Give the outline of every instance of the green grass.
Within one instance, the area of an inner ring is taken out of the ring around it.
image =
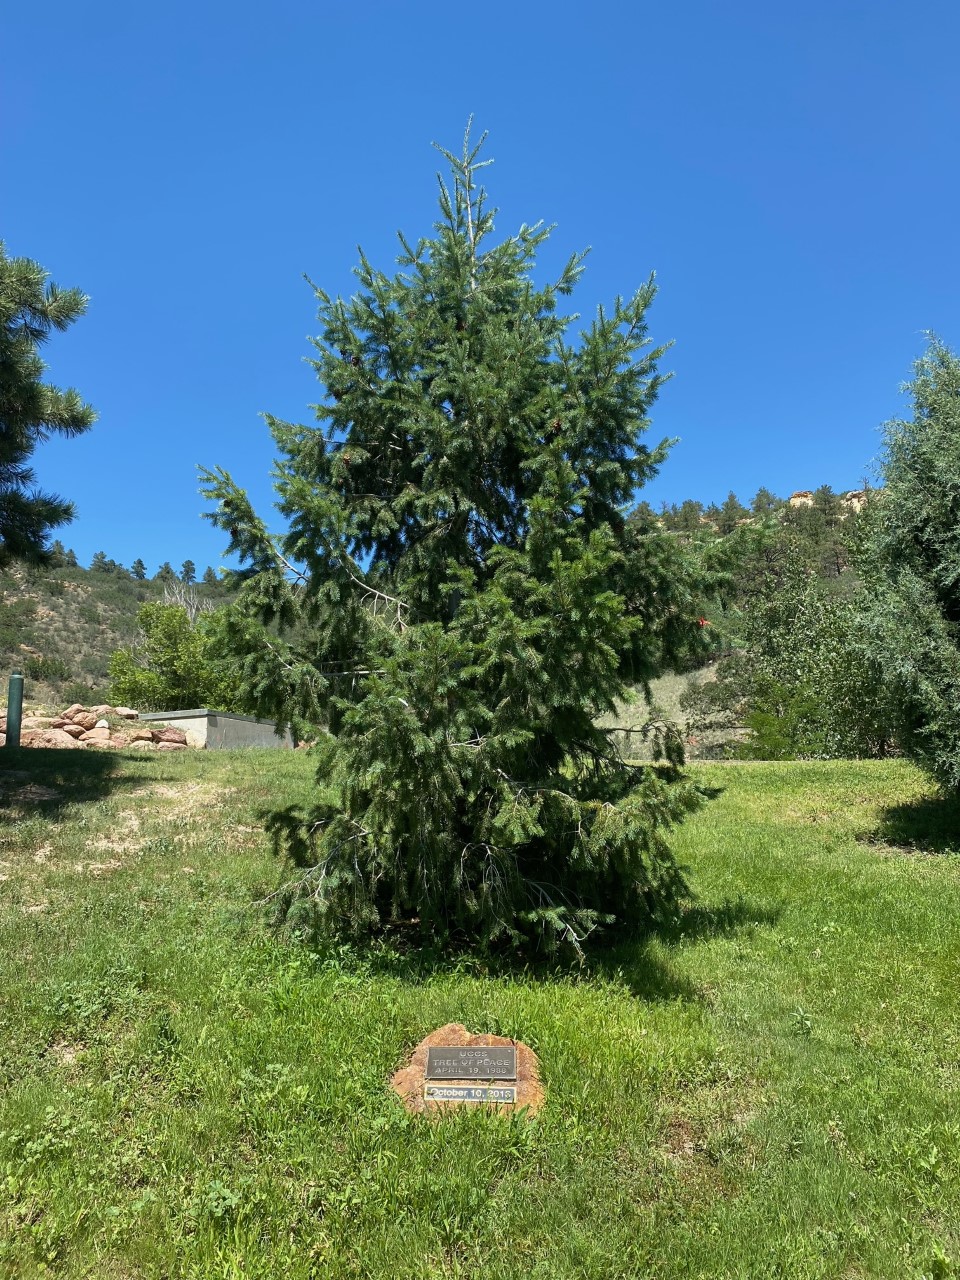
[[[298,753],[0,753],[0,1277],[195,1277],[562,1278],[937,1277],[960,1274],[960,1040],[957,988],[960,930],[960,811],[935,798],[905,762],[712,765],[695,770],[713,799],[675,838],[699,897],[650,942],[599,956],[589,971],[535,975],[335,948],[320,957],[268,933],[258,905],[282,873],[260,831],[259,808],[294,801],[310,788],[311,761]],[[536,1121],[469,1112],[434,1123],[406,1116],[387,1087],[388,1077],[423,1034],[448,1020],[521,1038],[540,1054],[548,1101]]]

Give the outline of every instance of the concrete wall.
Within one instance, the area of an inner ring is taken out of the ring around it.
[[[150,723],[162,722],[183,730],[191,746],[210,749],[230,749],[246,747],[292,748],[294,744],[289,730],[278,736],[275,723],[246,716],[209,710],[203,708],[170,712],[140,713],[140,720]]]

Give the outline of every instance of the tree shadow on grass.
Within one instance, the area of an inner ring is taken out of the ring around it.
[[[167,773],[149,768],[155,761],[144,759],[145,770],[122,769],[125,760],[112,751],[30,748],[10,749],[0,747],[0,822],[8,822],[32,815],[52,817],[66,804],[101,801],[117,790],[126,790],[163,780]]]
[[[275,920],[293,927],[322,963],[345,968],[352,966],[409,983],[423,983],[439,977],[472,976],[523,982],[565,982],[598,978],[623,982],[636,998],[648,1001],[703,1000],[703,991],[671,964],[670,949],[777,923],[782,908],[750,900],[742,895],[711,906],[698,901],[684,903],[667,919],[654,922],[643,931],[610,933],[590,940],[580,957],[569,947],[557,953],[476,950],[467,940],[446,939],[433,945],[425,941],[415,920],[397,922],[383,929],[373,941],[345,943],[314,932],[307,904],[305,915],[286,917],[282,911]],[[260,814],[273,841],[275,856],[302,870],[311,866],[315,853],[298,808]],[[716,798],[725,788],[701,788],[706,799]]]
[[[715,938],[727,937],[776,924],[782,913],[781,907],[755,902],[740,895],[734,899],[727,898],[715,905],[693,902],[684,906],[672,918],[657,923],[646,936],[617,942],[599,952],[593,961],[601,973],[618,975],[638,999],[703,999],[703,992],[688,979],[674,971],[669,959],[669,950]],[[658,956],[652,948],[655,943],[661,944]],[[669,949],[667,959],[662,956],[663,948]]]
[[[479,952],[468,947],[424,946],[414,925],[395,925],[370,942],[351,944],[316,937],[310,946],[320,964],[350,971],[360,970],[414,984],[461,977],[550,985],[602,980],[622,984],[636,999],[650,1002],[703,1001],[705,992],[673,965],[667,948],[769,926],[778,921],[781,911],[740,897],[716,905],[692,904],[681,910],[673,919],[634,936],[613,936],[589,948],[581,962],[571,956]]]
[[[943,794],[903,804],[890,806],[881,811],[881,821],[876,829],[861,838],[866,844],[885,846],[889,851],[935,855],[960,853],[960,796]]]

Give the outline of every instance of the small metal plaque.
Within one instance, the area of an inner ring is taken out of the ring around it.
[[[515,1080],[517,1076],[515,1046],[438,1046],[428,1048],[428,1059],[425,1077],[429,1079],[462,1080],[467,1079],[492,1080]]]
[[[516,1103],[516,1086],[459,1086],[427,1084],[424,1090],[424,1098],[428,1101],[448,1101],[485,1104]]]

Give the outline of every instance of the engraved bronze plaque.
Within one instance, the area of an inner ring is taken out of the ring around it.
[[[425,1084],[424,1097],[426,1101],[447,1101],[486,1104],[510,1103],[516,1104],[516,1086],[462,1086],[431,1084]]]
[[[455,1080],[515,1080],[517,1076],[515,1046],[436,1046],[428,1048],[428,1059],[425,1074],[426,1079]]]

